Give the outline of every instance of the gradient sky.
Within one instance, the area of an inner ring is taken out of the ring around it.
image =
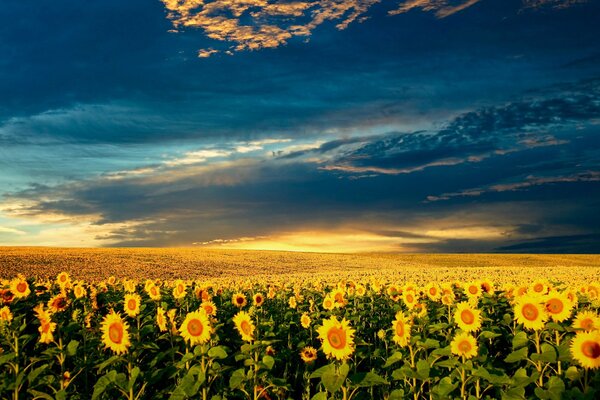
[[[105,246],[183,246],[324,251],[489,252],[600,252],[600,0],[144,0],[40,1],[4,0],[0,12],[0,205],[0,245]]]

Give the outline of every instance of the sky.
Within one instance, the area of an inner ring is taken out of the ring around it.
[[[4,0],[0,12],[0,205],[0,245],[114,247],[195,247],[337,252],[474,252],[599,253],[600,245],[600,0],[94,0],[86,2]]]

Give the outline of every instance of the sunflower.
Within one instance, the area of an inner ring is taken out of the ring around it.
[[[548,285],[546,281],[542,280],[537,280],[529,287],[528,292],[528,293],[534,296],[540,296],[545,295],[548,291]]]
[[[61,292],[53,297],[48,301],[47,305],[51,312],[54,313],[61,312],[66,310],[69,304],[68,300],[65,293]]]
[[[4,322],[8,323],[12,321],[13,317],[13,315],[10,310],[8,306],[3,306],[5,307],[0,308],[0,322]]]
[[[453,304],[455,299],[453,294],[447,293],[448,294],[443,294],[441,300],[443,305],[448,305],[448,306]]]
[[[329,311],[333,309],[334,307],[334,301],[332,297],[328,294],[324,299],[322,304],[324,309]]]
[[[58,274],[56,278],[56,282],[61,288],[62,289],[68,288],[70,286],[71,280],[68,273],[63,271]]]
[[[73,291],[74,294],[77,299],[83,298],[86,294],[86,290],[84,286],[82,284],[78,284],[74,286]]]
[[[124,309],[128,316],[133,317],[137,316],[140,312],[140,307],[141,297],[137,294],[126,294],[124,300]]]
[[[24,298],[28,296],[31,292],[29,285],[23,276],[20,275],[10,281],[10,289],[13,294],[15,298]]]
[[[456,355],[464,357],[465,359],[469,359],[477,355],[478,351],[478,347],[477,343],[475,339],[472,335],[468,333],[462,332],[455,336],[451,343],[451,352]]]
[[[359,284],[356,286],[355,293],[358,297],[363,297],[366,293],[366,288],[364,285],[360,284]]]
[[[181,299],[185,297],[187,288],[186,284],[181,280],[179,279],[175,281],[175,282],[173,290],[173,297],[176,299]]]
[[[323,320],[323,325],[317,329],[319,339],[321,339],[323,351],[328,358],[334,358],[340,360],[346,360],[354,351],[354,340],[353,338],[355,330],[350,327],[349,322],[345,318],[340,321],[339,322],[335,316],[331,316],[328,320]]]
[[[305,347],[301,350],[300,355],[303,361],[308,364],[314,362],[317,358],[317,350],[310,346],[306,346],[308,347]]]
[[[411,329],[412,325],[409,320],[402,311],[396,313],[395,319],[392,324],[392,329],[394,333],[393,339],[395,343],[402,347],[406,347],[408,345],[411,334]]]
[[[208,319],[208,315],[203,310],[188,313],[186,316],[179,329],[181,335],[190,345],[203,344],[209,341],[213,330]]]
[[[161,298],[160,287],[159,287],[153,283],[152,283],[147,287],[146,291],[148,295],[152,300],[159,301]]]
[[[307,313],[303,313],[300,319],[301,325],[303,328],[307,329],[309,328],[311,323],[311,319]]]
[[[163,332],[167,331],[167,320],[165,312],[163,308],[161,307],[157,307],[156,322],[158,327],[161,332]]]
[[[591,332],[578,332],[572,340],[570,349],[573,357],[582,367],[589,369],[594,369],[600,367],[600,331],[593,331]]]
[[[212,316],[216,316],[217,312],[217,308],[215,304],[210,300],[206,300],[201,303],[200,307],[204,310],[207,315]]]
[[[434,282],[428,284],[425,288],[425,292],[428,297],[433,301],[437,301],[440,300],[441,296],[441,292],[439,288]]]
[[[478,282],[467,282],[463,287],[464,290],[469,299],[475,299],[479,298],[482,294],[482,288],[480,283]]]
[[[9,304],[13,301],[14,297],[14,296],[13,292],[9,289],[0,289],[0,299],[1,303],[0,304]]]
[[[56,328],[56,323],[52,322],[50,317],[48,314],[47,318],[43,318],[39,319],[40,323],[40,327],[38,329],[40,336],[39,342],[41,343],[48,344],[54,341],[53,333]]]
[[[415,306],[417,304],[418,300],[416,293],[412,290],[404,290],[402,294],[402,298],[406,306],[409,310],[412,310]]]
[[[346,305],[345,292],[344,290],[338,288],[331,292],[331,294],[330,294],[334,301],[334,307],[339,308],[340,308]]]
[[[576,329],[580,329],[585,331],[589,331],[596,330],[600,329],[600,317],[597,313],[587,310],[579,311],[573,323],[572,327]]]
[[[553,321],[557,322],[561,322],[567,319],[571,316],[573,305],[565,294],[560,292],[552,292],[545,296],[545,306],[546,310],[549,314]]]
[[[514,312],[517,323],[522,323],[526,329],[539,330],[543,329],[544,325],[548,318],[548,314],[541,301],[539,296],[534,296],[526,295],[517,299],[516,303],[514,306]]]
[[[232,302],[236,307],[241,308],[242,308],[247,305],[247,301],[246,296],[242,293],[238,292],[232,295]]]
[[[489,280],[488,279],[484,279],[481,283],[481,287],[483,292],[490,295],[494,294],[494,290],[495,291],[493,283]]]
[[[128,348],[131,344],[129,339],[128,324],[117,314],[111,310],[111,312],[104,317],[101,324],[102,338],[105,348],[109,348],[117,354],[126,353]]]
[[[264,303],[264,295],[261,293],[256,293],[255,295],[254,293],[253,299],[254,305],[257,307],[261,307]]]
[[[254,339],[253,335],[255,328],[254,324],[253,324],[249,314],[244,311],[240,311],[234,316],[233,321],[236,327],[242,338],[242,340],[250,342]]]
[[[468,302],[462,302],[457,305],[457,308],[454,314],[454,322],[458,325],[460,329],[466,332],[475,332],[481,328],[481,311],[475,308]]]
[[[297,307],[297,303],[296,298],[295,296],[290,296],[288,300],[288,303],[289,307],[295,309]]]
[[[124,290],[129,293],[133,293],[136,291],[137,283],[133,280],[127,279],[123,281]]]

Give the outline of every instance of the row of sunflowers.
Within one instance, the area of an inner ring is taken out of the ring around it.
[[[0,398],[22,399],[248,399],[478,399],[592,399],[600,397],[600,316],[600,284],[590,283],[574,286],[542,280],[521,285],[496,285],[491,281],[429,283],[423,287],[409,282],[387,282],[376,278],[360,281],[345,280],[337,282],[291,280],[286,282],[258,280],[208,282],[117,279],[113,277],[94,284],[73,279],[63,271],[54,280],[30,279],[20,275],[0,283]]]

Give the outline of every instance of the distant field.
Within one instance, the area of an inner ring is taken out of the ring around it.
[[[53,277],[61,271],[68,271],[74,278],[96,281],[112,276],[121,277],[175,279],[203,279],[261,277],[269,276],[273,278],[289,276],[310,278],[317,274],[326,278],[348,277],[353,278],[375,275],[390,279],[406,280],[418,282],[434,280],[476,279],[484,276],[493,278],[501,274],[502,280],[511,281],[531,280],[540,277],[573,281],[600,280],[600,255],[531,255],[473,254],[346,254],[200,249],[162,248],[102,249],[21,247],[0,247],[0,277],[8,278],[20,273],[30,276],[43,277]]]

